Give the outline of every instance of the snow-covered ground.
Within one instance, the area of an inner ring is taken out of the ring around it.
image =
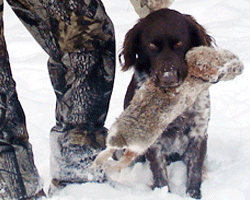
[[[230,82],[222,82],[211,87],[211,99],[212,109],[210,125],[208,131],[209,136],[207,161],[208,173],[202,185],[203,200],[250,200],[250,80],[250,0],[211,0],[207,1],[195,0],[176,0],[170,8],[192,15],[207,29],[209,34],[215,38],[218,46],[232,51],[238,55],[245,64],[245,72],[235,80]],[[14,77],[16,81],[20,100],[26,114],[27,124],[34,153],[36,165],[45,183],[44,189],[47,191],[50,182],[49,167],[49,156],[50,152],[49,141],[49,130],[55,123],[54,115],[55,105],[55,96],[50,83],[46,65],[48,57],[30,35],[5,3],[5,33]],[[138,164],[132,169],[126,169],[115,179],[123,183],[127,186],[120,185],[116,189],[107,184],[95,184],[91,183],[79,185],[71,185],[62,190],[58,196],[54,196],[51,200],[95,200],[108,199],[165,200],[176,200],[189,199],[183,195],[183,176],[185,169],[180,162],[170,167],[169,173],[172,178],[172,184],[176,194],[167,194],[167,188],[157,189],[153,191],[148,190],[146,184],[150,177],[147,166]],[[117,42],[117,51],[120,51],[125,33],[134,25],[138,18],[128,0],[102,0],[108,12],[115,25]],[[109,127],[122,110],[123,99],[126,88],[131,76],[129,72],[125,73],[121,72],[117,61],[117,75],[111,104],[106,126]]]

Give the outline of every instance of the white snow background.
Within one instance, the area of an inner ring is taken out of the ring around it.
[[[207,29],[209,34],[215,38],[218,46],[230,50],[238,55],[245,65],[244,73],[233,81],[219,83],[211,87],[211,119],[208,131],[209,138],[208,143],[207,165],[208,171],[202,187],[203,200],[250,200],[250,79],[250,0],[244,0],[176,0],[170,8],[174,9],[180,12],[193,15],[197,20],[201,24]],[[50,148],[49,143],[49,131],[55,123],[54,111],[55,107],[55,96],[49,78],[47,70],[47,61],[48,57],[30,35],[10,9],[5,1],[5,34],[14,78],[17,83],[17,88],[20,100],[26,115],[27,124],[31,142],[34,150],[35,162],[40,174],[44,180],[44,188],[47,193],[50,182],[49,165]],[[185,168],[180,162],[170,166],[169,174],[174,194],[169,194],[166,187],[152,191],[148,189],[147,184],[150,179],[150,173],[147,166],[138,164],[132,169],[126,169],[119,175],[115,175],[116,181],[121,183],[118,187],[114,188],[108,184],[96,184],[92,183],[69,185],[50,200],[105,200],[109,199],[130,200],[174,200],[191,199],[184,196]],[[103,0],[105,7],[115,26],[117,43],[117,53],[121,50],[122,45],[125,34],[136,22],[138,18],[131,5],[129,0]],[[117,71],[114,90],[109,113],[106,123],[106,128],[110,126],[122,111],[124,95],[132,72],[121,73],[119,64],[117,61]]]

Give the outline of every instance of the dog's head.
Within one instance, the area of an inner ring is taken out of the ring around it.
[[[161,9],[163,10],[156,11],[150,14],[145,18],[139,21],[126,35],[122,54],[124,57],[124,65],[122,69],[125,71],[133,67],[134,67],[137,72],[143,72],[148,74],[158,86],[165,87],[178,86],[184,80],[187,75],[188,68],[185,59],[185,53],[193,47],[204,45],[209,47],[211,44],[211,37],[207,35],[205,29],[194,20],[191,16],[182,14],[176,11],[168,9]]]

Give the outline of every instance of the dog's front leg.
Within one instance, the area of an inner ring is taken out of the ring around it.
[[[168,184],[167,165],[166,159],[164,157],[161,150],[161,146],[156,144],[155,144],[151,146],[146,153],[146,158],[149,162],[151,172],[152,170],[153,180],[152,189],[156,188],[160,188],[165,186],[169,186]]]
[[[204,168],[203,166],[206,154],[207,144],[207,139],[208,138],[199,136],[191,139],[186,151],[184,155],[184,161],[187,167],[187,179],[186,188],[187,186],[186,192],[189,196],[196,199],[200,199],[201,197],[201,193],[200,188],[202,181],[203,170]]]

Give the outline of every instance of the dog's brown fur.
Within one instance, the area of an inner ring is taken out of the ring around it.
[[[186,54],[191,48],[201,46],[211,46],[212,42],[212,38],[207,34],[205,29],[199,24],[195,20],[192,16],[183,14],[169,9],[164,9],[150,13],[146,18],[140,20],[126,35],[124,43],[123,55],[125,62],[123,68],[124,72],[132,67],[135,71],[131,82],[128,87],[124,102],[124,108],[128,107],[136,92],[150,78],[158,88],[163,88],[176,87],[181,84],[187,75],[188,67],[187,63],[185,59]],[[202,181],[203,165],[205,159],[207,146],[207,130],[210,113],[210,103],[208,90],[205,90],[198,95],[194,103],[189,107],[170,124],[168,125],[159,138],[147,151],[144,156],[149,162],[153,177],[153,183],[152,188],[161,187],[168,185],[167,168],[165,167],[172,162],[180,160],[184,162],[187,168],[186,186],[188,195],[194,198],[201,198],[200,186]],[[197,71],[203,76],[203,71]],[[125,140],[121,136],[119,140]],[[197,78],[200,75],[196,74]]]
[[[120,57],[123,56],[125,61],[122,70],[126,71],[134,67],[135,73],[128,87],[124,102],[124,107],[126,108],[133,97],[136,90],[148,77],[154,78],[162,87],[176,86],[182,82],[187,75],[188,68],[185,59],[185,55],[191,48],[203,45],[206,46],[211,46],[212,38],[207,34],[205,29],[195,21],[193,17],[189,15],[183,15],[173,10],[167,9],[163,9],[152,13],[145,18],[140,20],[132,29],[128,31],[125,38],[123,51]],[[172,78],[161,76],[161,81],[158,74],[168,72],[169,72]]]
[[[185,15],[169,9],[163,9],[152,13],[145,18],[139,21],[126,35],[124,43],[123,55],[125,62],[123,68],[124,71],[133,68],[135,72],[131,81],[128,87],[124,102],[125,109],[129,105],[135,93],[147,79],[154,79],[158,87],[175,87],[181,84],[187,75],[188,67],[184,57],[191,48],[203,45],[208,46],[212,46],[212,38],[207,34],[205,29],[190,15]],[[193,105],[188,108],[166,128],[159,139],[149,148],[144,157],[149,161],[151,170],[153,174],[153,183],[152,188],[166,186],[168,182],[166,167],[172,162],[180,160],[184,162],[187,168],[187,193],[194,198],[201,197],[199,189],[202,179],[202,172],[207,146],[207,130],[210,113],[210,102],[208,89],[199,94]]]

